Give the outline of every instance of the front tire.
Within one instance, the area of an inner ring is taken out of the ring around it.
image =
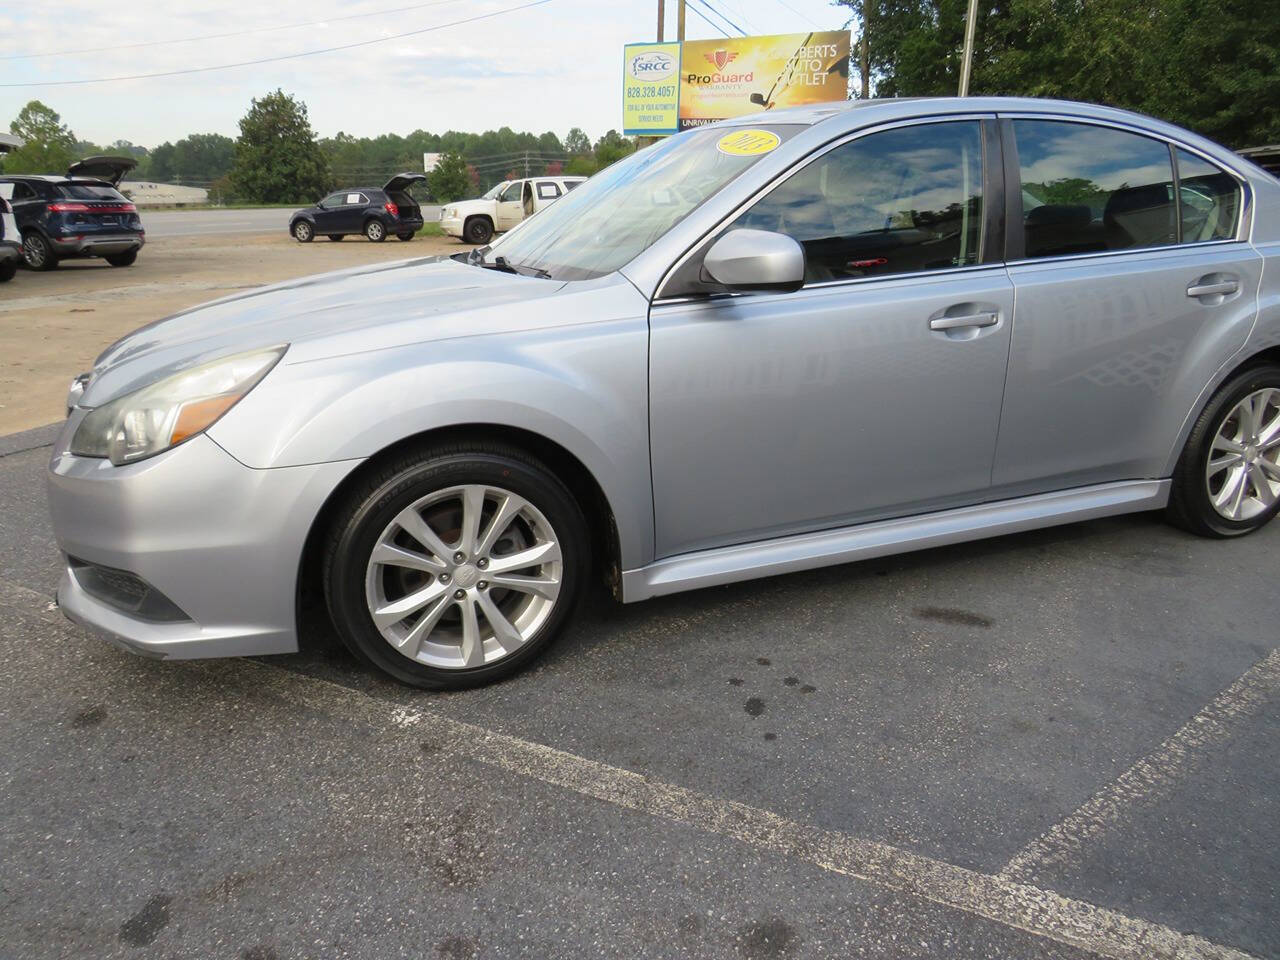
[[[26,233],[23,238],[23,257],[26,264],[31,270],[45,271],[54,269],[58,265],[58,260],[49,243],[39,232],[32,230]]]
[[[310,243],[314,238],[314,229],[310,223],[304,220],[299,220],[293,226],[291,231],[295,239],[301,243]]]
[[[477,216],[469,219],[465,222],[463,232],[465,240],[469,243],[480,245],[487,244],[491,239],[494,233],[492,223],[485,217]]]
[[[338,633],[353,653],[403,682],[427,689],[458,689],[492,682],[522,669],[549,647],[573,611],[586,576],[589,551],[585,519],[568,490],[543,464],[520,450],[494,444],[466,444],[425,450],[400,457],[366,478],[351,494],[335,518],[324,557],[324,591]]]
[[[386,238],[387,233],[384,224],[380,221],[376,219],[371,219],[365,223],[364,233],[368,240],[372,242],[383,242]]]
[[[1280,365],[1268,364],[1246,369],[1230,379],[1214,394],[1192,429],[1173,476],[1173,486],[1166,514],[1172,523],[1200,536],[1226,538],[1246,535],[1266,525],[1280,510]]]

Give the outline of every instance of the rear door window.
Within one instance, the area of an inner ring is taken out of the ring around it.
[[[1176,243],[1178,231],[1169,145],[1160,141],[1114,128],[1062,121],[1038,120],[1013,120],[1021,180],[1026,258],[1037,258],[1162,246]]]
[[[553,182],[538,182],[537,187],[538,199],[555,199],[562,195],[558,186]]]
[[[975,120],[942,122],[906,126],[864,136],[834,148],[797,171],[738,218],[732,226],[786,233],[800,242],[806,252],[806,279],[811,282],[922,272],[981,263],[983,207],[983,153],[980,121]]]
[[[1211,163],[1178,148],[1176,155],[1179,180],[1181,235],[1183,244],[1233,239],[1236,234],[1241,202],[1241,187],[1236,179]]]

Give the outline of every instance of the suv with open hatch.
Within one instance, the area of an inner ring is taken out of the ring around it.
[[[337,191],[329,195],[314,206],[297,211],[290,219],[289,232],[298,242],[309,243],[318,235],[326,235],[330,241],[341,241],[345,236],[363,234],[369,241],[382,242],[391,234],[403,241],[411,241],[423,224],[421,209],[410,193],[412,186],[427,179],[424,174],[408,172],[395,175],[380,188],[361,187]]]
[[[88,157],[71,165],[65,175],[38,175],[20,174],[0,175],[0,186],[8,194],[22,242],[22,255],[27,266],[35,270],[52,270],[63,259],[97,257],[105,259],[112,267],[132,266],[145,242],[145,232],[135,204],[119,192],[118,187],[125,174],[137,165],[131,157]]]

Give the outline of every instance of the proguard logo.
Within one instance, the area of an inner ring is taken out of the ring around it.
[[[664,52],[658,51],[652,51],[633,55],[628,65],[628,73],[637,80],[649,82],[656,82],[664,80],[675,74],[677,65],[674,57]]]

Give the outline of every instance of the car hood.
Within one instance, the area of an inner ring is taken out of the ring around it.
[[[478,198],[469,200],[455,201],[441,206],[445,209],[453,209],[459,211],[459,215],[465,212],[491,212],[496,209],[497,201]]]
[[[189,367],[224,356],[290,343],[285,363],[300,362],[351,349],[350,333],[360,333],[360,349],[375,349],[444,338],[520,328],[522,312],[511,307],[553,294],[565,284],[470,266],[443,256],[367,266],[287,281],[213,301],[143,327],[112,344],[97,359],[79,405],[93,408]]]

